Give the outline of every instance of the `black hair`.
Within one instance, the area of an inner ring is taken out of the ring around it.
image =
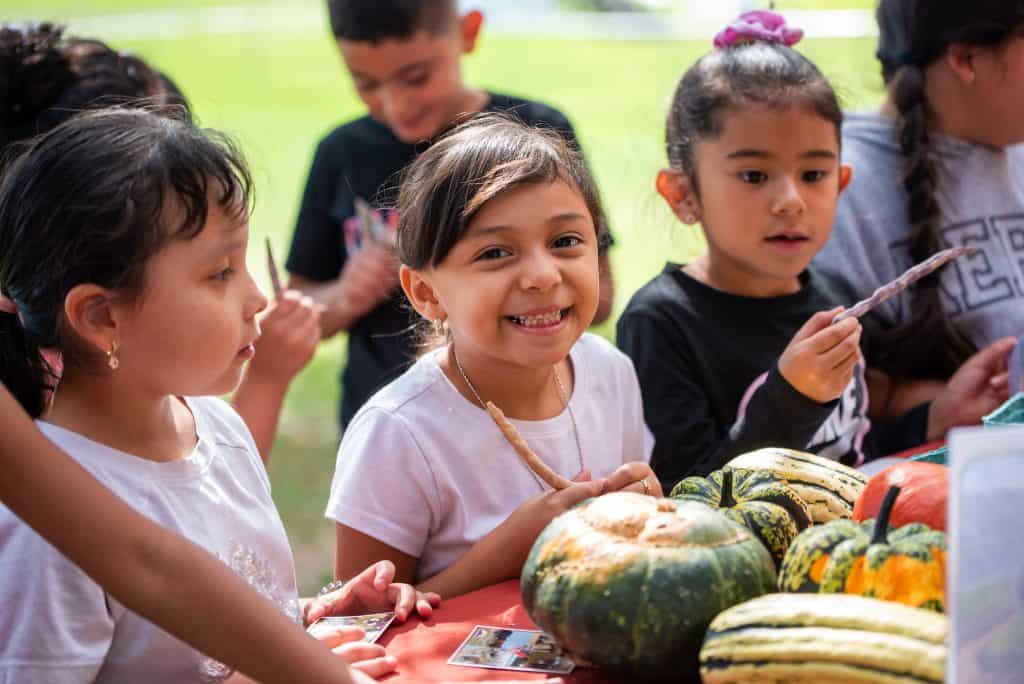
[[[911,231],[909,252],[914,262],[922,261],[943,248],[940,232],[941,214],[936,198],[937,173],[931,158],[928,126],[930,115],[925,89],[925,68],[943,55],[951,44],[958,43],[996,48],[1005,43],[1024,24],[1024,3],[1017,0],[880,0],[876,14],[880,32],[876,55],[881,63],[883,78],[889,89],[891,100],[898,113],[898,141],[905,160],[903,183],[907,196],[907,213]],[[953,324],[941,304],[938,272],[924,279],[912,290],[913,314],[907,323],[886,333],[886,347],[894,350],[913,337],[916,350],[912,359],[878,360],[882,368],[896,364],[904,374],[949,377],[976,348]],[[928,368],[906,366],[915,359],[932,359]],[[941,359],[940,367],[936,368],[934,359]],[[930,353],[920,345],[929,345]]]
[[[705,55],[684,74],[677,85],[666,123],[666,149],[670,165],[688,176],[695,192],[699,198],[699,182],[695,161],[695,145],[699,140],[716,137],[721,133],[725,112],[753,104],[783,109],[794,105],[807,107],[835,126],[838,140],[843,116],[839,101],[832,87],[816,66],[800,53],[787,46],[763,41],[754,41],[716,49]]]
[[[597,189],[580,152],[555,131],[531,127],[506,115],[489,113],[478,115],[455,127],[431,145],[407,170],[402,177],[398,201],[399,222],[397,232],[399,259],[413,270],[438,266],[467,230],[474,217],[485,204],[505,191],[519,186],[564,180],[581,193],[595,227],[598,245],[606,244],[608,232],[607,222]]]
[[[331,29],[335,38],[350,41],[377,43],[385,39],[405,39],[422,29],[434,35],[444,33],[453,23],[457,15],[457,0],[328,0],[327,5]]]
[[[64,321],[64,302],[71,288],[87,282],[108,288],[130,302],[144,293],[146,262],[171,240],[191,239],[203,229],[211,202],[242,221],[248,214],[252,185],[245,161],[233,143],[222,134],[197,128],[187,121],[139,109],[110,109],[80,114],[37,138],[11,163],[0,180],[0,291],[17,304],[17,316],[0,312],[0,379],[33,418],[42,414],[44,390],[52,385],[52,374],[39,350],[52,347],[63,353],[65,364],[89,365],[96,357],[79,345]]]
[[[101,41],[65,37],[61,26],[48,23],[0,26],[0,152],[12,144],[46,131],[84,110],[117,105],[133,105],[144,99],[147,106],[173,108],[188,113],[188,104],[183,94],[167,76],[149,66],[138,57],[113,49]]]

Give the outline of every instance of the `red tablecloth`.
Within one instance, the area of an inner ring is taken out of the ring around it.
[[[398,658],[398,674],[386,680],[389,684],[458,681],[505,680],[543,681],[549,675],[447,665],[447,661],[476,625],[536,629],[521,603],[518,580],[510,580],[444,602],[429,620],[410,618],[405,625],[393,626],[382,636],[380,643],[386,646],[388,653]],[[618,684],[627,680],[614,678],[591,669],[577,668],[572,674],[564,676],[565,681],[574,684]]]
[[[929,452],[939,448],[945,445],[945,440],[939,440],[928,443],[891,455],[894,457],[899,458],[909,458]]]

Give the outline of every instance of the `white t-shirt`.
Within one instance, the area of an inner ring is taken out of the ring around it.
[[[6,508],[0,505],[0,684],[46,683],[161,684],[218,681],[229,671],[124,607]],[[268,477],[249,432],[239,416],[219,398],[192,398],[185,400],[194,417],[198,443],[188,458],[166,463],[148,461],[92,441],[76,433],[41,421],[36,423],[45,435],[130,505],[159,524],[182,535],[216,555],[292,617],[297,617],[296,586],[293,558],[280,517],[272,501]]]
[[[444,349],[423,356],[413,367],[374,396],[354,417],[341,442],[326,516],[419,559],[417,582],[438,574],[504,521],[519,505],[545,491],[482,408],[466,400],[449,381],[437,363]],[[595,479],[607,476],[626,461],[649,461],[653,440],[644,423],[639,386],[631,361],[606,340],[586,333],[571,350],[575,384],[570,404],[577,423],[584,464]],[[512,421],[533,451],[558,473],[571,479],[581,470],[571,416],[566,409],[556,417],[539,421]]]

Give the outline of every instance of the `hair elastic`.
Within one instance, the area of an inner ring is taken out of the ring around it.
[[[714,47],[719,48],[727,48],[743,43],[760,41],[791,46],[803,39],[804,33],[802,29],[787,26],[784,18],[780,14],[765,10],[755,10],[743,13],[717,34],[714,39]]]

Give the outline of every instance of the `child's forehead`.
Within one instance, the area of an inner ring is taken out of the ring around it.
[[[531,221],[554,223],[583,219],[593,222],[587,202],[581,190],[570,180],[559,176],[550,180],[516,184],[501,191],[484,201],[475,212],[467,227],[465,235],[470,236],[494,232],[495,228],[513,229]]]
[[[347,66],[354,75],[363,75],[385,77],[406,67],[433,60],[450,49],[455,41],[455,33],[452,29],[438,30],[418,29],[404,37],[387,37],[377,40],[355,40],[339,38],[337,44]]]
[[[224,198],[222,190],[211,190],[207,195],[205,203],[193,201],[196,198],[184,198],[171,193],[165,199],[160,216],[160,223],[166,239],[175,242],[180,240],[193,241],[200,239],[204,242],[238,240],[240,235],[248,234],[249,205],[240,198]]]
[[[718,134],[709,139],[699,141],[725,146],[749,143],[758,148],[798,148],[803,146],[839,148],[839,133],[835,123],[819,113],[809,104],[797,103],[778,105],[753,102],[723,109],[718,122]]]

